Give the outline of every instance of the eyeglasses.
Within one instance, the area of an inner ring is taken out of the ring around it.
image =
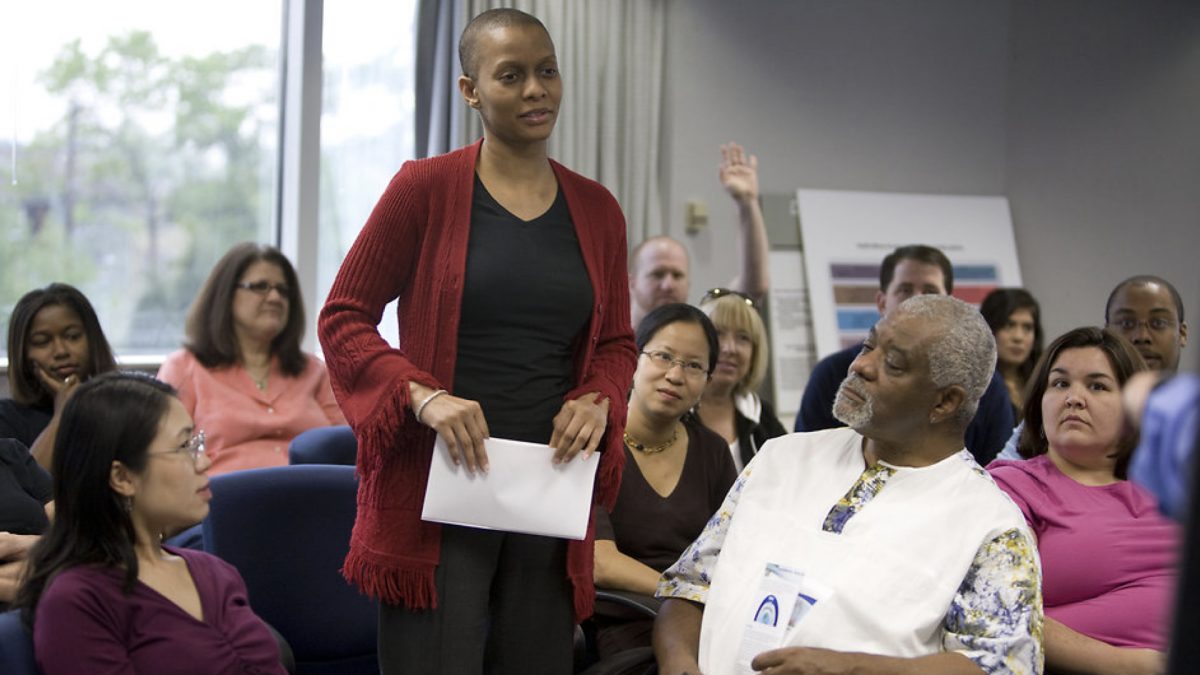
[[[1126,333],[1131,333],[1136,331],[1140,325],[1145,325],[1150,332],[1162,332],[1170,330],[1174,328],[1176,324],[1173,320],[1162,317],[1153,317],[1147,320],[1128,318],[1115,319],[1109,322],[1108,326]]]
[[[285,299],[289,297],[289,287],[282,283],[276,284],[263,280],[252,282],[243,282],[235,284],[237,288],[247,290],[261,296],[267,296],[272,289],[278,292]]]
[[[661,351],[642,351],[641,354],[649,357],[652,364],[664,371],[669,370],[676,365],[681,366],[686,376],[695,378],[708,376],[708,369],[705,365],[695,361],[688,361],[676,358],[672,354]]]
[[[752,308],[757,309],[757,305],[754,299],[748,295],[739,291],[726,288],[717,287],[707,291],[702,298],[699,304],[703,305],[707,302],[728,296],[735,296],[739,298],[746,304]]]
[[[206,447],[205,438],[205,432],[201,430],[181,445],[167,451],[147,453],[151,456],[161,456],[176,455],[184,453],[191,459],[194,464],[199,464],[202,456],[204,456]]]

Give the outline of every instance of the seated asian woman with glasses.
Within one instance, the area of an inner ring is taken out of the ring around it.
[[[769,403],[759,397],[756,391],[767,371],[769,359],[766,331],[754,300],[740,292],[722,288],[714,288],[707,292],[700,303],[700,308],[711,318],[719,337],[719,350],[716,365],[696,412],[704,425],[716,432],[728,443],[736,467],[740,471],[768,439],[784,435],[786,431]]]
[[[305,322],[297,276],[289,260],[273,247],[244,242],[234,247],[217,263],[187,314],[185,348],[170,355],[159,369],[158,378],[175,386],[187,412],[206,430],[213,475],[236,470],[288,464],[288,444],[297,434],[317,427],[346,424],[334,397],[324,363],[300,349]]]
[[[662,570],[674,563],[718,508],[737,475],[727,444],[692,415],[717,361],[718,333],[701,309],[675,302],[650,311],[636,329],[636,344],[640,354],[628,405],[624,438],[625,465],[617,501],[611,514],[596,508],[595,579],[597,588],[652,595]],[[597,647],[602,658],[630,648],[649,645],[652,621],[605,614],[603,605],[597,605]]]
[[[279,640],[249,606],[244,582],[233,566],[202,552],[162,546],[162,534],[193,524],[206,516],[211,498],[206,473],[211,464],[204,452],[204,437],[168,385],[140,373],[108,373],[81,384],[64,409],[53,456],[55,517],[48,531],[30,552],[26,577],[15,602],[32,631],[36,661],[43,675],[87,673],[284,673]]]

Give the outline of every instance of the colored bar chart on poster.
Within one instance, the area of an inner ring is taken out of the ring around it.
[[[1004,197],[926,195],[843,191],[799,190],[797,194],[814,336],[819,357],[860,342],[879,317],[877,298],[880,290],[880,269],[883,258],[901,245],[924,244],[940,248],[951,261],[954,272],[952,295],[977,306],[992,289],[1001,286],[1020,286],[1021,279],[1007,201]]]

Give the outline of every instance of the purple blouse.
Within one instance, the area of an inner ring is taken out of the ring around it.
[[[1026,461],[996,460],[987,466],[995,481],[1020,507],[1037,538],[1043,569],[1043,588],[1045,615],[1080,633],[1118,647],[1165,649],[1169,632],[1179,539],[1177,525],[1161,515],[1153,498],[1142,488],[1125,480],[1105,486],[1084,486],[1062,473],[1045,454]]]
[[[123,575],[117,569],[82,566],[63,571],[50,582],[37,607],[33,635],[36,661],[44,675],[163,673],[207,675],[253,673],[284,674],[275,637],[248,604],[246,586],[234,566],[201,551],[167,548],[170,552],[185,559],[199,594],[204,620],[200,622],[170,600],[139,581],[128,596],[121,589]]]

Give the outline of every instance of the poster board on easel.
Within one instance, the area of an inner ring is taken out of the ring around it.
[[[883,193],[802,189],[797,191],[804,266],[810,303],[813,334],[819,358],[861,341],[879,318],[874,299],[879,287],[879,269],[882,259],[897,247],[917,243],[935,246],[947,254],[955,271],[953,295],[978,305],[992,288],[1022,285],[1009,207],[1005,197]]]
[[[771,342],[771,382],[773,389],[773,400],[778,417],[788,430],[792,428],[791,418],[799,408],[802,395],[815,362],[815,347],[813,339],[811,310],[804,272],[804,260],[798,248],[773,248],[768,255],[771,283],[767,315]]]

